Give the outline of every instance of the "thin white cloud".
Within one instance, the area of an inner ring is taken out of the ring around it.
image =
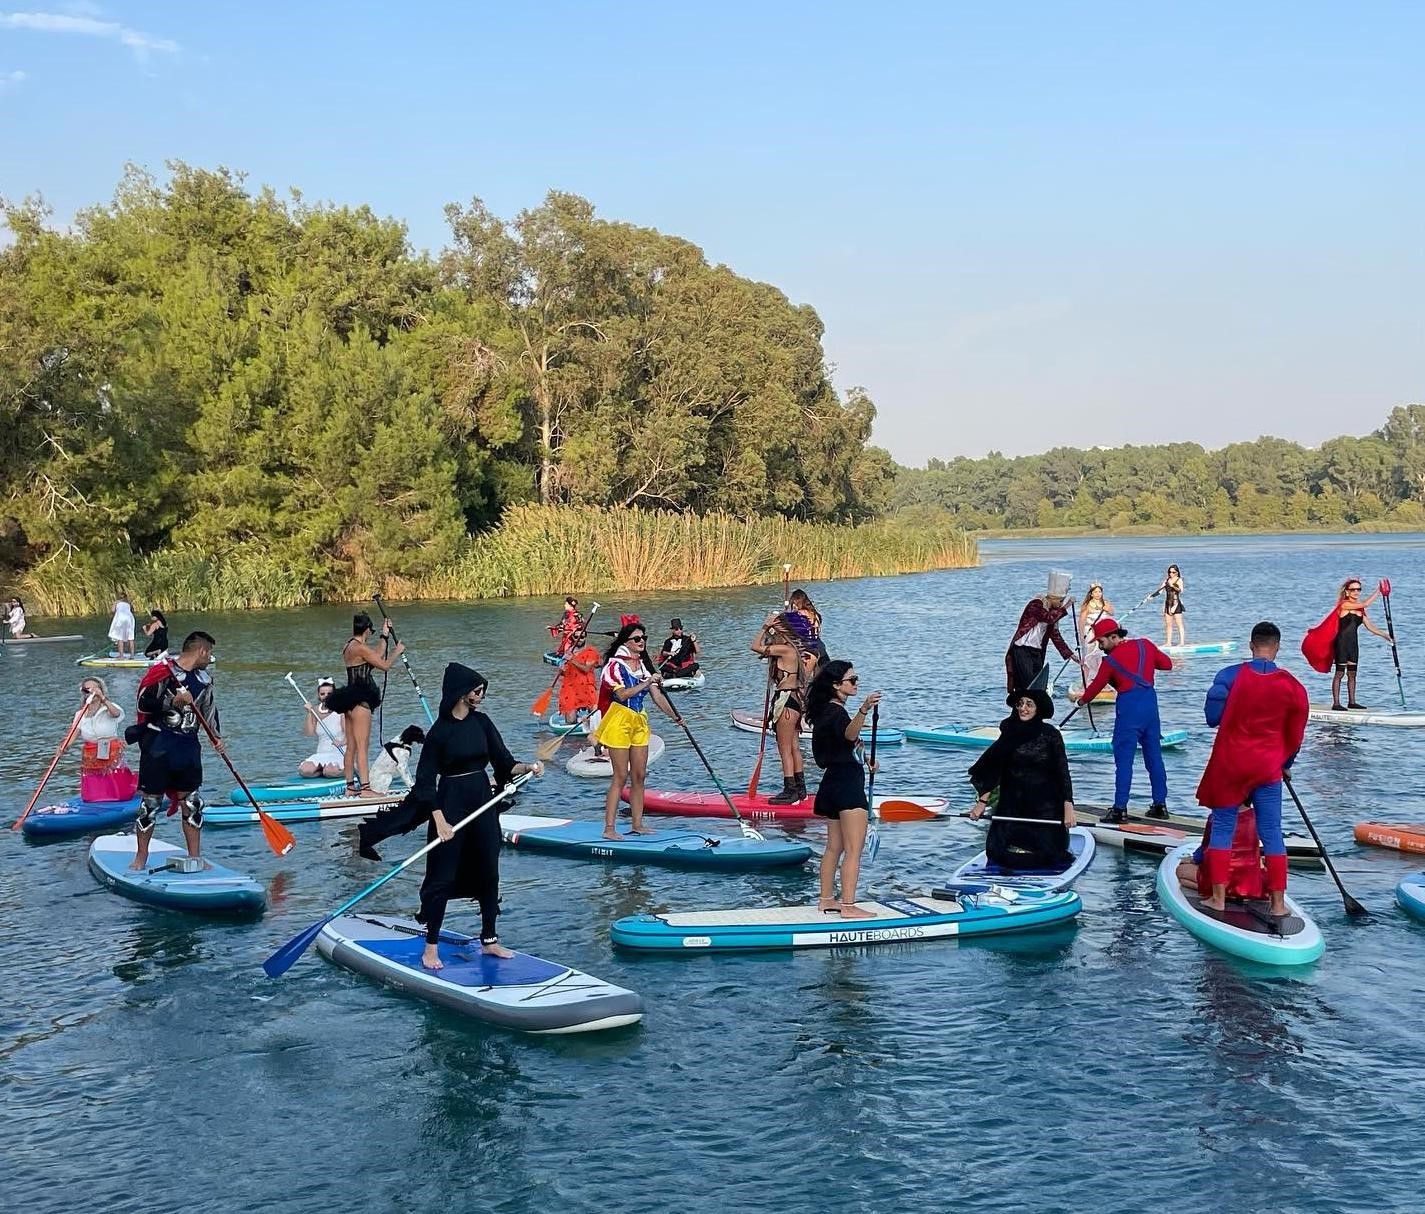
[[[0,94],[20,87],[27,77],[25,72],[20,70],[13,70],[9,71],[0,71]]]
[[[175,53],[180,50],[179,44],[171,39],[158,37],[124,26],[117,22],[101,20],[93,16],[46,12],[13,12],[0,14],[0,27],[45,33],[66,34],[99,38],[116,42],[130,49],[141,61],[154,52]]]

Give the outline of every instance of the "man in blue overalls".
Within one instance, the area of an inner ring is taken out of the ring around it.
[[[1117,692],[1113,738],[1115,770],[1115,797],[1113,807],[1099,820],[1106,825],[1127,821],[1127,807],[1132,785],[1134,756],[1141,746],[1150,781],[1152,801],[1148,817],[1167,818],[1167,779],[1161,752],[1161,726],[1154,680],[1156,670],[1172,670],[1172,660],[1152,642],[1144,638],[1127,639],[1126,631],[1112,618],[1104,615],[1093,625],[1092,634],[1104,656],[1098,672],[1085,690],[1081,703],[1088,704],[1111,683]]]

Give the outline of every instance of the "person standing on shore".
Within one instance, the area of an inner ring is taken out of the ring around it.
[[[1006,692],[1042,687],[1044,681],[1041,675],[1045,665],[1048,646],[1051,640],[1065,661],[1081,662],[1059,632],[1059,622],[1073,609],[1073,599],[1067,596],[1071,575],[1061,571],[1052,571],[1049,576],[1046,593],[1029,601],[1023,610],[1005,657]]]

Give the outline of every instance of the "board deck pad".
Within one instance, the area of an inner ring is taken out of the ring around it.
[[[513,958],[505,959],[484,953],[478,944],[457,944],[443,940],[436,946],[445,968],[438,971],[428,970],[421,963],[425,942],[421,936],[408,939],[371,939],[358,942],[368,951],[412,969],[417,969],[458,985],[474,988],[531,985],[554,980],[569,972],[567,967],[517,951]]]

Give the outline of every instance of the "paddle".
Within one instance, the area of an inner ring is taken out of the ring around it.
[[[883,798],[876,810],[881,821],[887,822],[898,821],[918,821],[931,820],[942,816],[913,801],[894,798]]]
[[[271,954],[263,963],[263,969],[269,978],[278,978],[290,969],[327,925],[441,844],[442,840],[437,838],[394,866],[391,870],[341,905],[321,920],[305,929]],[[526,773],[515,778],[485,804],[451,826],[452,832],[457,832],[488,810],[513,794],[534,773]]]
[[[339,750],[344,749],[345,741],[339,742],[332,734],[328,724],[315,710],[294,679],[293,673],[289,671],[285,677],[287,682],[292,686],[302,700],[305,706],[334,748]]]
[[[1351,896],[1345,888],[1334,866],[1320,837],[1310,819],[1295,789],[1289,772],[1283,770],[1282,779],[1299,813],[1320,852],[1322,860],[1341,894],[1346,913],[1353,917],[1364,916],[1369,913],[1364,906]]]
[[[765,754],[767,737],[769,729],[770,708],[775,680],[775,662],[769,656],[768,660],[766,685],[764,692],[764,706],[757,758],[748,783],[747,794],[750,798],[756,796]],[[792,566],[789,562],[782,565],[784,597],[783,602],[783,611],[788,610],[790,605],[789,596],[790,574]]]
[[[232,775],[257,813],[264,836],[269,846],[276,855],[285,856],[295,845],[295,838],[290,831],[262,808],[226,753],[219,737],[195,704],[189,704],[196,718]]]
[[[435,718],[425,695],[418,682],[406,655],[404,651],[399,655],[404,668],[416,692],[421,703],[429,724],[434,724]],[[382,597],[378,592],[372,596],[385,622],[390,623],[390,619],[385,610]],[[393,643],[400,644],[393,625],[388,632]]]
[[[876,771],[876,758],[879,712],[879,702],[872,709],[868,786],[867,794],[868,806],[868,830],[865,847],[866,865],[873,864],[879,852],[880,842],[878,827],[878,815],[876,809],[874,795],[874,786]]]
[[[93,699],[93,694],[86,697],[80,709],[75,716],[41,781],[21,814],[12,825],[12,829],[19,829],[24,821],[35,805],[56,768],[64,752],[72,742]]]
[[[542,717],[549,707],[553,692],[557,684],[564,674],[566,666],[561,665],[548,688],[536,699],[531,708],[531,714],[537,717]],[[600,605],[596,600],[592,605],[589,616],[584,625],[585,636],[587,636],[587,624],[592,621],[598,610]]]
[[[1397,680],[1402,707],[1408,707],[1403,687],[1402,672],[1394,630],[1391,603],[1391,586],[1388,578],[1382,578],[1379,584],[1379,591],[1381,595]]]
[[[747,822],[720,781],[709,760],[694,736],[686,721],[673,705],[671,698],[659,689],[670,707],[674,707],[676,721],[681,727],[738,823],[744,837],[762,842],[765,838]]]
[[[1080,670],[1081,684],[1086,695],[1089,681],[1084,663],[1082,640],[1080,631],[1076,625],[1075,630],[1076,649],[1080,664]],[[1091,701],[1085,699],[1080,701],[1086,706],[1091,730],[1096,735],[1098,731],[1093,716]]]

